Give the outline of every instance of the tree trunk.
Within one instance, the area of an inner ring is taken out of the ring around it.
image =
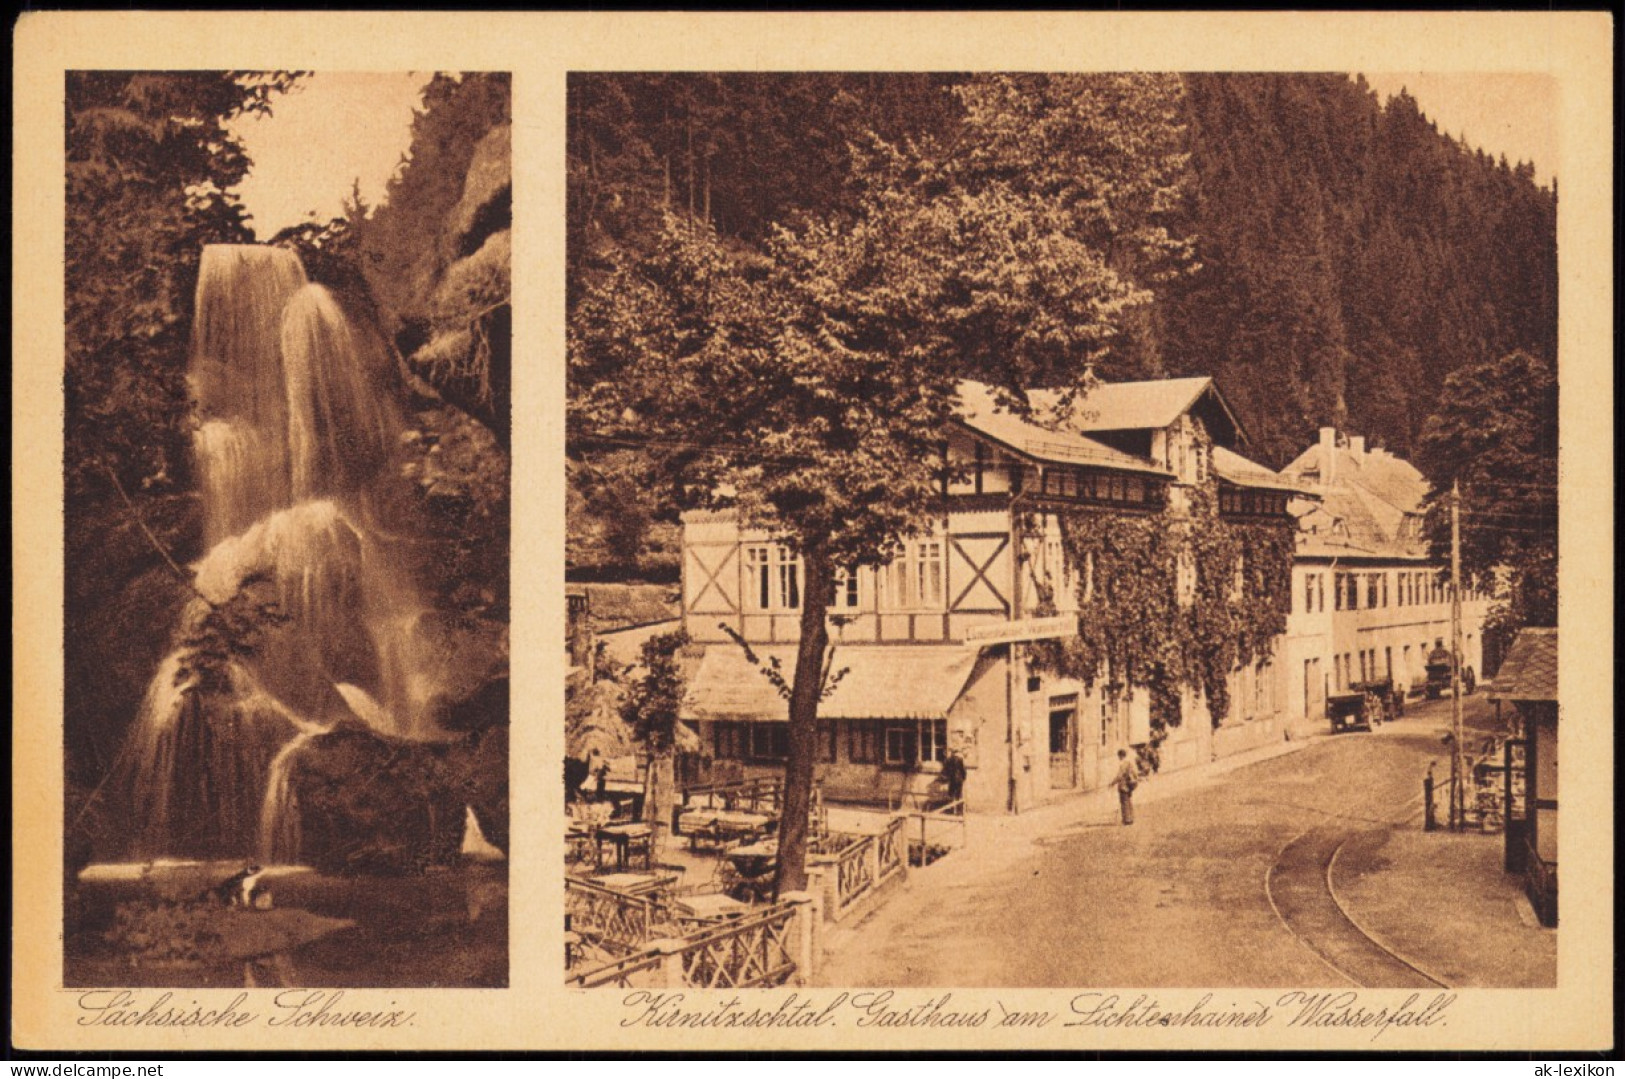
[[[818,716],[828,635],[826,622],[834,570],[826,550],[803,550],[804,577],[798,650],[789,704],[789,748],[781,809],[775,889],[775,896],[805,889],[807,845],[811,794],[816,758]]]
[[[674,763],[675,749],[669,748],[651,755],[646,776],[643,819],[652,825],[650,840],[651,862],[659,863],[664,861],[666,835],[671,825],[672,811],[675,801]]]

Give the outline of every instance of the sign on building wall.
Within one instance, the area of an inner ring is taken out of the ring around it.
[[[970,647],[979,647],[996,644],[1010,643],[1062,637],[1077,633],[1077,620],[1070,616],[1054,616],[1044,618],[1026,619],[995,623],[970,628],[965,631],[965,644]]]

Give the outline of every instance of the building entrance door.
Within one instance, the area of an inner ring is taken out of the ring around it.
[[[1053,789],[1071,789],[1077,787],[1077,695],[1051,698],[1049,712],[1050,784]]]
[[[1319,657],[1304,660],[1304,710],[1305,718],[1312,718],[1319,715],[1324,705],[1324,683],[1320,668]]]

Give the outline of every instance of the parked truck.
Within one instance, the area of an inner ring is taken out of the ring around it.
[[[1453,658],[1451,651],[1440,646],[1435,648],[1429,655],[1425,666],[1426,676],[1424,691],[1427,699],[1438,699],[1452,686]],[[1476,689],[1476,676],[1471,666],[1464,666],[1461,673],[1462,688],[1464,695],[1471,695]]]

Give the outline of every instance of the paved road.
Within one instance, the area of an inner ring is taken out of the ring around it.
[[[1142,790],[1136,825],[1124,828],[1096,803],[1073,814],[1048,835],[1022,835],[1020,819],[1006,826],[1007,834],[918,872],[865,923],[832,934],[834,948],[819,981],[842,986],[1281,986],[1308,985],[1427,986],[1434,982],[1375,946],[1343,917],[1331,894],[1329,864],[1349,840],[1419,816],[1420,786],[1428,761],[1437,760],[1440,779],[1448,774],[1448,749],[1439,741],[1451,721],[1449,700],[1412,706],[1406,718],[1372,733],[1352,732],[1200,782],[1154,778]],[[1469,727],[1489,727],[1488,707],[1480,695],[1466,700]]]

